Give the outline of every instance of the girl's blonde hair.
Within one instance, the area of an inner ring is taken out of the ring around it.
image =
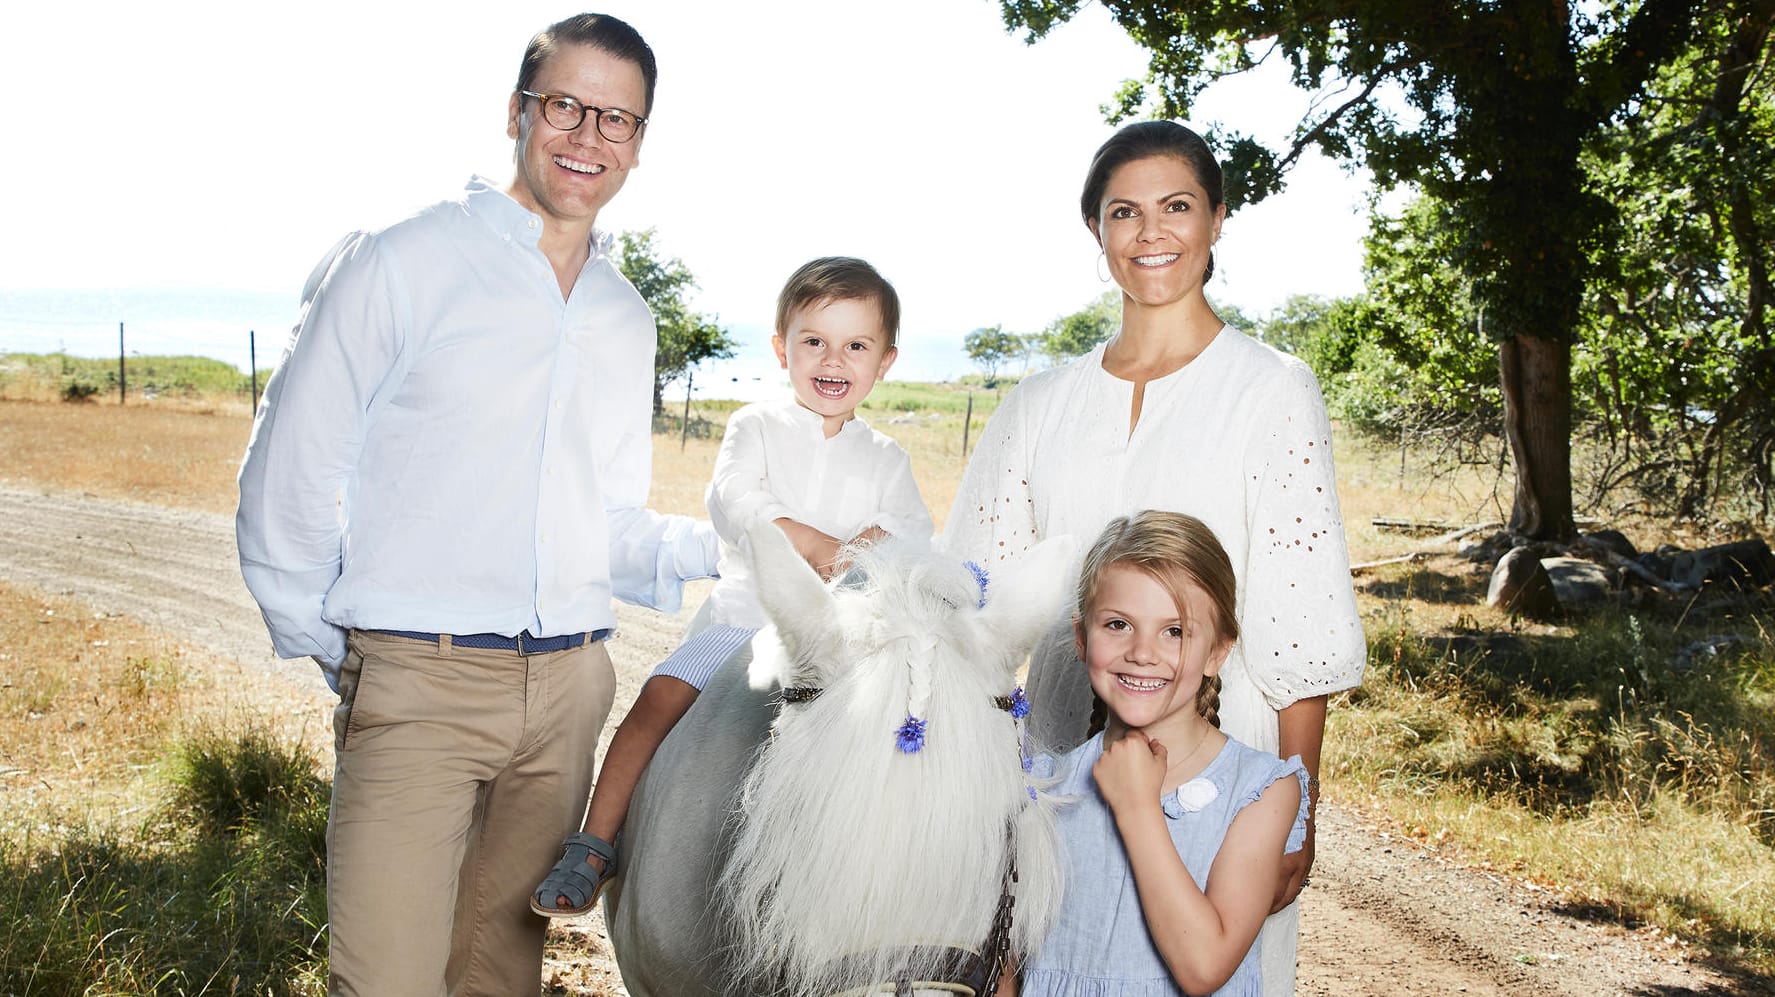
[[[1227,553],[1211,529],[1199,519],[1188,514],[1156,510],[1147,510],[1110,521],[1087,553],[1080,572],[1076,602],[1079,621],[1088,617],[1094,608],[1102,575],[1111,565],[1127,564],[1148,574],[1171,594],[1180,614],[1186,614],[1185,586],[1194,584],[1207,594],[1214,609],[1213,625],[1220,641],[1231,645],[1240,636],[1236,610],[1236,577]],[[1198,712],[1217,728],[1221,680],[1218,674],[1204,677],[1195,699]],[[1107,725],[1107,705],[1094,696],[1089,734],[1094,735]]]

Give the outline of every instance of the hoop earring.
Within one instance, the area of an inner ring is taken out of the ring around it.
[[[1211,249],[1209,254],[1208,261],[1202,276],[1202,283],[1205,284],[1209,282],[1215,270],[1213,250]]]
[[[1100,255],[1097,263],[1098,279],[1102,282],[1107,283],[1111,281],[1111,276],[1106,272],[1107,268],[1107,264],[1106,251],[1100,249]]]

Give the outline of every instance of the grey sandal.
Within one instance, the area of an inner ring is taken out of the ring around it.
[[[530,907],[535,913],[550,918],[579,916],[589,912],[595,905],[603,889],[614,876],[617,869],[617,859],[615,847],[603,839],[585,832],[575,832],[564,839],[563,854],[531,896]],[[602,874],[586,863],[588,856],[595,856],[604,862]],[[564,908],[556,906],[557,897],[566,897],[574,906]]]

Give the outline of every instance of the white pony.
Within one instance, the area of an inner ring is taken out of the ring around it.
[[[992,991],[981,970],[995,963],[995,946],[1021,959],[1040,942],[1058,906],[1061,875],[1051,806],[1026,773],[1015,674],[1034,642],[1059,609],[1071,543],[1051,540],[1002,579],[911,542],[889,541],[856,555],[856,568],[841,585],[825,586],[773,526],[748,538],[761,601],[775,628],[760,634],[750,682],[745,652],[728,662],[663,745],[638,788],[620,847],[622,878],[605,908],[623,979],[633,997],[690,997],[766,993],[797,997],[874,992],[949,994]]]

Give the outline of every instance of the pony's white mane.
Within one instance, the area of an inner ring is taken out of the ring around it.
[[[823,587],[773,526],[749,538],[761,598],[776,627],[783,655],[758,654],[782,663],[781,685],[824,689],[816,700],[783,706],[772,737],[758,756],[742,789],[735,835],[719,888],[742,978],[774,993],[810,997],[900,978],[930,979],[941,947],[978,949],[989,933],[1008,863],[1014,855],[1018,872],[1011,951],[1029,954],[1048,929],[1060,898],[1060,870],[1051,809],[1020,764],[1020,725],[993,700],[1012,694],[1016,670],[1059,604],[1069,552],[1064,542],[1020,566],[1019,579],[986,579],[956,560],[911,543],[891,541],[856,556],[865,580],[859,588]],[[924,721],[922,747],[907,753],[898,734],[910,715]]]

